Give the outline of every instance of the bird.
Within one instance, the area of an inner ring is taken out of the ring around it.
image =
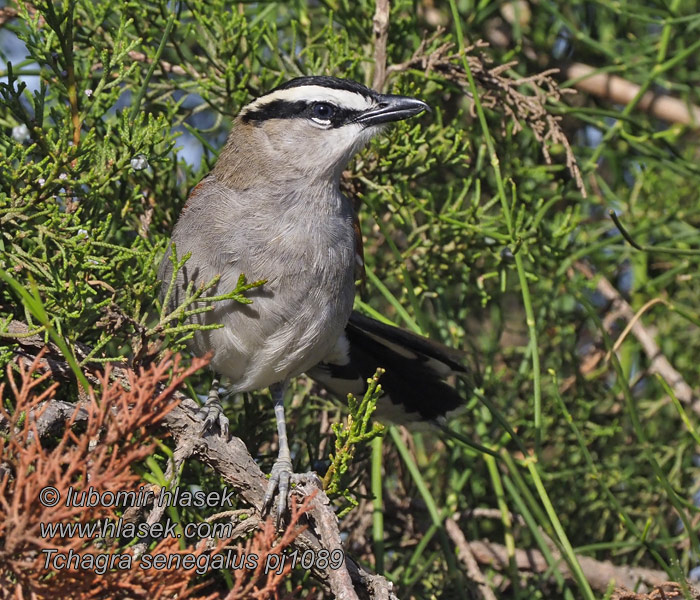
[[[227,140],[211,172],[192,189],[173,230],[170,245],[158,268],[162,302],[173,273],[172,249],[191,256],[175,276],[175,284],[167,299],[171,309],[182,303],[189,284],[200,285],[220,276],[212,295],[232,291],[241,275],[266,282],[248,292],[249,305],[230,300],[216,302],[211,310],[190,315],[187,322],[220,327],[194,331],[188,347],[197,357],[210,353],[215,378],[201,412],[205,429],[217,426],[228,436],[228,420],[222,412],[218,390],[221,379],[230,394],[270,388],[278,434],[278,456],[274,463],[263,502],[263,513],[270,509],[277,492],[277,523],[286,508],[292,470],[284,408],[284,394],[291,380],[304,372],[337,396],[362,395],[368,379],[380,365],[387,370],[381,381],[385,393],[376,412],[395,421],[397,412],[432,422],[463,404],[463,398],[446,379],[466,372],[463,352],[353,311],[357,275],[364,267],[361,238],[352,201],[341,192],[340,178],[349,160],[388,125],[431,110],[425,102],[412,97],[380,93],[352,80],[326,76],[307,76],[291,79],[245,105],[235,118]]]

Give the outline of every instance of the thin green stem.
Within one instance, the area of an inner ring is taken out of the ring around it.
[[[461,579],[461,575],[456,563],[453,551],[443,525],[444,517],[441,515],[436,503],[429,490],[414,460],[402,439],[397,428],[393,425],[389,430],[390,435],[420,494],[425,504],[432,521],[438,528],[438,533],[449,572],[453,581],[457,582]],[[460,597],[466,599],[466,591],[464,587],[457,584],[457,590],[459,590]]]
[[[695,529],[683,506],[683,501],[673,488],[657,459],[651,451],[652,445],[640,421],[638,408],[633,397],[627,378],[616,353],[612,351],[613,345],[607,332],[598,318],[588,299],[578,294],[579,301],[587,308],[588,312],[595,320],[610,356],[610,360],[617,376],[617,382],[622,392],[630,422],[636,436],[640,443],[642,454],[652,468],[657,479],[666,493],[668,499],[675,509],[679,518],[683,524],[688,536],[691,548],[694,554],[700,554],[700,542]],[[677,575],[682,578],[682,573]]]
[[[537,464],[533,461],[527,461],[527,468],[532,478],[543,506],[556,533],[558,539],[563,548],[565,557],[569,566],[571,569],[581,591],[587,600],[595,600],[595,596],[585,576],[572,547],[558,517],[557,513],[544,486],[537,469]]]
[[[518,569],[515,557],[515,540],[513,535],[511,513],[506,502],[502,479],[495,460],[492,456],[486,455],[484,459],[486,463],[496,497],[497,502],[501,515],[501,519],[504,530],[504,536],[509,568],[513,584],[513,589],[516,599],[521,597],[520,590]]]
[[[132,105],[129,117],[132,122],[134,122],[139,111],[144,97],[147,91],[149,83],[158,64],[176,19],[176,14],[174,13],[168,18],[162,38],[154,56],[151,60],[151,63],[143,82]]]
[[[373,497],[373,525],[372,530],[374,554],[375,558],[375,571],[379,574],[384,574],[384,524],[383,501],[383,480],[382,476],[383,456],[383,437],[377,437],[372,440],[371,477],[371,489]]]
[[[513,221],[500,168],[500,163],[481,102],[476,84],[464,51],[464,40],[459,13],[457,9],[456,0],[449,0],[456,31],[458,44],[463,65],[478,118],[491,162],[495,177],[498,194],[507,228],[513,244],[519,244],[517,233],[514,229]],[[527,323],[531,353],[533,373],[533,393],[534,401],[533,412],[535,436],[535,448],[538,453],[542,434],[542,414],[540,360],[536,322],[529,292],[523,260],[520,252],[515,252],[515,258]]]
[[[649,70],[649,74],[639,88],[636,94],[624,108],[620,114],[624,117],[628,117],[638,104],[646,93],[656,78],[666,70],[671,68],[672,64],[662,64],[666,57],[671,31],[672,24],[666,20],[663,28],[655,66]],[[622,128],[625,122],[625,119],[619,119],[609,128],[585,165],[583,170],[586,171],[594,169],[598,160],[608,144],[613,138]],[[677,11],[680,0],[674,0],[669,10],[673,13]],[[670,61],[674,64],[677,62],[678,56],[676,56]],[[694,51],[700,40],[690,48]]]

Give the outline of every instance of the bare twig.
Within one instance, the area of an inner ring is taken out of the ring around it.
[[[691,585],[687,584],[687,590],[684,590],[682,586],[675,582],[664,582],[656,587],[648,593],[636,593],[627,589],[620,588],[615,590],[611,596],[611,600],[679,600],[682,598],[686,600],[700,600],[700,591]]]
[[[16,9],[9,7],[4,7],[0,9],[0,26],[4,25],[7,22],[18,16],[18,12]]]
[[[565,68],[562,73],[566,77],[572,81],[573,87],[596,96],[607,99],[617,104],[626,105],[636,97],[640,90],[640,86],[619,76],[600,72],[594,67],[581,63],[572,63]],[[696,129],[700,127],[700,106],[689,104],[680,99],[664,94],[647,91],[636,105],[638,109],[648,113],[657,118],[668,122],[689,125]]]
[[[37,435],[41,438],[53,434],[57,434],[67,420],[78,410],[81,419],[87,419],[88,415],[84,407],[85,402],[79,402],[75,404],[63,401],[54,400],[46,404],[42,404],[32,411],[32,416],[38,415],[35,420]],[[33,436],[31,435],[27,437],[30,442]]]
[[[582,195],[587,195],[576,159],[570,144],[560,124],[561,117],[551,114],[546,106],[549,101],[559,101],[564,94],[576,92],[570,89],[561,89],[553,76],[558,70],[552,69],[524,78],[513,78],[503,74],[515,66],[516,61],[490,67],[490,58],[480,51],[489,44],[479,40],[464,49],[470,70],[480,89],[480,98],[482,105],[503,114],[503,130],[507,120],[513,123],[513,132],[517,133],[526,124],[539,144],[546,163],[551,165],[552,159],[549,150],[550,145],[559,144],[565,149],[566,166]],[[431,37],[424,39],[409,60],[387,68],[387,75],[411,69],[421,69],[426,73],[435,72],[464,90],[465,94],[470,95],[466,74],[460,63],[462,55],[451,52],[455,45],[448,42],[432,48],[444,30],[439,28]],[[533,93],[527,94],[520,90],[525,86]]]
[[[644,313],[653,306],[660,303],[668,306],[668,302],[661,298],[653,298],[643,305],[629,322],[616,341],[610,351],[606,354],[605,359],[606,361],[610,360],[612,353],[617,352],[627,336]]]
[[[164,73],[170,73],[181,76],[191,77],[194,79],[199,79],[200,77],[199,73],[193,69],[188,70],[179,65],[176,65],[164,60],[160,59],[158,64]],[[150,65],[154,61],[144,53],[134,50],[128,52],[128,56],[134,61]],[[92,72],[98,71],[104,68],[103,62],[95,62],[91,67]]]
[[[635,320],[635,312],[608,280],[600,274],[596,273],[584,263],[576,262],[574,266],[579,271],[587,278],[591,280],[596,279],[596,287],[599,293],[612,303],[612,311],[619,311],[620,315],[632,324],[631,331],[642,347],[650,362],[649,370],[653,373],[658,373],[669,385],[678,399],[683,403],[690,404],[694,412],[700,415],[700,403],[694,401],[694,394],[693,390],[661,351],[652,334],[647,330],[639,319]]]
[[[211,434],[200,437],[201,423],[196,414],[198,407],[196,401],[182,395],[180,404],[164,420],[165,424],[177,440],[197,439],[195,455],[214,470],[239,493],[244,500],[260,513],[267,480],[239,438],[226,439],[219,435]],[[313,567],[311,572],[338,598],[352,598],[347,587],[347,576],[352,581],[355,591],[361,598],[394,599],[391,583],[381,576],[369,574],[346,555],[345,563],[346,573]],[[336,515],[321,489],[307,513],[312,522],[315,533],[309,530],[301,533],[292,544],[304,551],[309,550],[316,552],[322,549],[331,550],[341,548]]]
[[[194,72],[189,72],[181,66],[170,63],[164,60],[159,60],[159,64],[164,73],[171,73],[182,76],[192,75],[199,76]],[[138,62],[143,62],[150,65],[153,61],[143,53],[133,50],[128,53],[129,57]]]
[[[599,561],[586,556],[577,555],[577,559],[587,580],[594,589],[604,592],[608,589],[610,582],[614,581],[616,585],[632,589],[638,588],[641,582],[650,586],[656,586],[667,580],[668,576],[664,571],[634,567],[615,565],[608,561]],[[470,549],[477,561],[498,570],[506,570],[509,564],[507,548],[503,545],[493,543],[487,540],[469,542]],[[537,573],[545,573],[551,568],[543,554],[537,550],[515,549],[515,563],[519,570]],[[567,577],[572,577],[565,561],[561,560],[559,564],[559,571]]]
[[[262,527],[263,521],[259,516],[250,513],[253,512],[244,508],[232,511],[228,511],[210,516],[205,521],[210,522],[227,518],[235,525],[230,536],[232,540],[246,535]]]
[[[0,8],[0,27],[13,19],[20,17],[20,11],[13,7],[9,7],[8,6]],[[23,4],[29,15],[33,17],[37,10],[30,2],[25,1]],[[41,21],[43,24],[43,16],[40,16]]]
[[[295,478],[297,484],[296,489],[306,496],[316,492],[311,502],[310,512],[317,516],[314,520],[315,529],[320,539],[325,540],[325,547],[343,548],[338,525],[338,521],[327,496],[320,486],[320,482],[314,473],[312,477],[304,476]],[[328,573],[330,585],[338,600],[358,600],[348,569],[330,569]]]
[[[583,63],[575,62],[561,67],[561,78],[571,80],[572,87],[578,90],[610,101],[616,104],[626,105],[635,98],[640,89],[639,85],[619,76],[601,72],[595,67]],[[700,128],[700,106],[686,103],[682,100],[660,92],[646,91],[634,109],[646,112],[659,119],[672,123],[679,123],[690,126],[696,129]],[[503,48],[514,46],[510,30],[505,27],[492,27],[486,31],[486,37],[492,45]],[[522,52],[532,61],[539,61],[536,49],[527,39],[522,39]]]
[[[373,81],[373,88],[378,91],[382,91],[386,80],[387,56],[387,45],[389,24],[390,6],[390,0],[376,0],[376,10],[373,19],[373,30],[375,46],[374,49],[374,55],[375,63]]]
[[[483,574],[480,569],[477,561],[464,534],[454,520],[449,518],[445,520],[446,532],[459,551],[459,559],[463,564],[470,579],[476,583],[480,596],[484,600],[497,600],[495,595],[489,586]]]

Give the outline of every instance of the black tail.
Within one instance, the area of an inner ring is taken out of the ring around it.
[[[366,389],[366,380],[373,375],[379,366],[386,370],[380,381],[385,393],[378,405],[377,414],[395,422],[436,419],[462,406],[466,399],[445,380],[455,374],[461,379],[467,375],[463,353],[428,339],[396,327],[390,326],[353,311],[345,331],[345,341],[341,339],[332,357],[308,371],[308,375],[335,394],[342,397],[350,393],[360,397]]]

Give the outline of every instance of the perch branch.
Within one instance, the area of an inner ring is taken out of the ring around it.
[[[239,438],[233,437],[229,440],[218,434],[212,433],[201,436],[202,422],[197,416],[200,404],[178,391],[173,396],[181,401],[163,420],[163,424],[173,436],[177,445],[176,456],[180,459],[191,453],[221,476],[239,495],[247,503],[260,513],[267,483],[267,479],[249,453],[245,445]],[[335,597],[344,600],[398,600],[392,590],[392,584],[382,576],[370,574],[346,554],[345,567],[336,570],[319,568],[315,563],[311,570],[314,577]],[[297,488],[307,494],[316,489],[316,494],[306,514],[311,525],[291,543],[302,552],[308,550],[316,552],[322,549],[331,551],[342,547],[337,518],[328,498],[316,482],[317,478],[304,477]],[[30,364],[38,353],[39,340],[37,336],[17,339],[23,350],[18,358],[26,364]],[[65,378],[66,366],[56,354],[52,358],[42,357],[40,368],[59,378]],[[45,421],[42,428],[47,432],[60,423],[65,422],[65,407],[59,407],[50,413],[54,422]],[[111,371],[112,376],[123,382],[127,379],[125,369],[114,366]],[[29,330],[24,323],[12,322],[12,331],[20,333]],[[95,373],[87,371],[86,376],[94,386],[98,381]],[[74,422],[85,419],[81,412],[77,414]]]

